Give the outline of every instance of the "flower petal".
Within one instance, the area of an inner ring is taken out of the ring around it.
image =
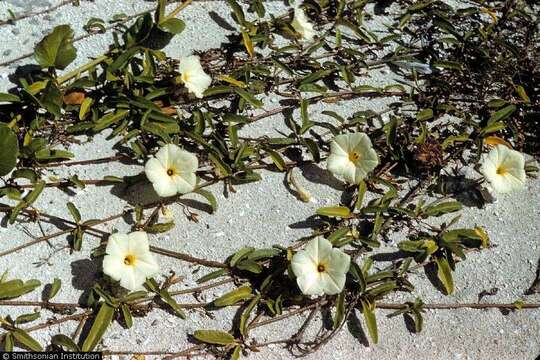
[[[503,145],[496,145],[488,154],[483,157],[480,170],[486,180],[490,183],[494,190],[500,193],[505,193],[520,189],[525,185],[526,175],[524,167],[524,158],[522,154]],[[505,170],[501,173],[499,173],[499,169]]]
[[[327,268],[328,272],[337,273],[341,273],[345,274],[348,272],[350,265],[350,256],[341,250],[337,248],[333,248],[327,259]]]
[[[133,291],[141,290],[143,288],[142,286],[146,279],[146,277],[142,273],[135,270],[133,266],[126,266],[125,270],[120,280],[120,286],[121,286],[128,290]]]
[[[159,181],[164,177],[168,176],[167,173],[167,169],[159,160],[155,158],[150,158],[145,165],[145,172],[146,176],[150,182],[154,183]]]
[[[137,257],[136,262],[134,266],[137,271],[144,275],[145,279],[154,275],[158,273],[160,268],[158,263],[153,255],[149,251],[147,253]]]
[[[340,272],[324,272],[321,276],[320,285],[326,295],[334,295],[340,293],[343,289],[345,284],[346,278],[345,274]]]
[[[291,261],[291,267],[295,276],[300,277],[307,276],[312,273],[316,273],[317,269],[318,260],[312,256],[312,254],[305,250],[303,250],[296,253],[293,257]]]
[[[312,272],[301,277],[297,277],[297,283],[302,293],[306,295],[324,295],[324,290],[322,286],[321,280],[321,276],[316,272]]]
[[[124,273],[126,267],[124,263],[124,256],[109,255],[105,255],[103,259],[103,272],[114,280],[117,281],[121,279]]]
[[[175,183],[173,180],[173,178],[167,175],[157,181],[152,183],[154,189],[157,194],[161,197],[168,197],[173,196],[177,194],[177,188]]]
[[[172,164],[176,172],[181,173],[193,173],[197,170],[198,166],[198,161],[197,157],[193,154],[187,151],[182,149],[177,149],[179,150],[174,153],[174,157],[172,159]]]
[[[129,254],[133,254],[137,257],[145,254],[149,252],[149,247],[148,236],[146,232],[140,231],[136,231],[128,234],[129,241],[128,250]]]
[[[170,167],[170,165],[171,153],[175,151],[177,149],[179,149],[177,145],[171,144],[166,144],[165,146],[161,147],[158,151],[155,156],[160,162],[166,170]]]
[[[121,233],[114,233],[109,236],[106,247],[105,251],[107,254],[123,258],[127,253],[129,248],[128,245],[128,235]]]
[[[341,176],[342,174],[346,172],[348,167],[352,164],[348,157],[349,156],[343,156],[340,154],[333,154],[333,153],[328,156],[327,163],[327,169],[335,175]]]
[[[183,194],[188,193],[193,191],[196,185],[196,177],[195,173],[184,173],[186,174],[177,175],[173,176],[172,179],[175,185],[175,188],[178,193]]]
[[[309,20],[304,11],[299,7],[295,7],[294,12],[294,16],[293,20],[291,24],[295,31],[301,35],[302,39],[307,41],[311,41],[316,34],[316,32],[313,28],[313,24],[309,22]]]

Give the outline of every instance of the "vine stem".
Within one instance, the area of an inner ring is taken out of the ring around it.
[[[121,155],[116,155],[112,156],[93,159],[77,161],[65,162],[57,162],[40,165],[37,165],[37,167],[44,168],[54,167],[67,166],[88,165],[91,165],[112,162],[122,160],[133,160],[132,158],[123,154],[119,154]]]
[[[74,70],[69,72],[64,75],[57,78],[57,84],[61,84],[93,68],[109,58],[109,56],[107,55],[102,55],[84,65]]]
[[[28,18],[34,16],[40,16],[54,11],[62,7],[71,3],[73,3],[73,0],[64,0],[58,4],[38,12],[31,12],[22,14],[14,17],[7,20],[0,20],[0,26],[9,25],[7,24],[12,24],[17,21]]]
[[[228,268],[228,265],[224,264],[225,263],[215,261],[198,258],[192,256],[187,254],[175,252],[170,250],[165,249],[154,246],[150,246],[150,250],[155,253],[188,262],[209,267],[218,268]]]

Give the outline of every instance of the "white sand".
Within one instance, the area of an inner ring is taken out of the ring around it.
[[[300,203],[283,185],[283,174],[262,170],[262,182],[237,187],[238,192],[227,199],[223,196],[223,184],[209,188],[218,198],[219,210],[213,215],[198,210],[199,224],[188,222],[179,205],[172,206],[177,226],[168,234],[150,237],[153,245],[210,259],[222,260],[241,246],[263,247],[278,244],[286,245],[311,231],[293,225],[304,221],[320,206],[338,204],[340,197],[339,184],[323,171],[307,166],[297,178],[316,199],[317,203]],[[540,311],[525,310],[503,315],[498,310],[442,310],[425,312],[425,330],[417,336],[408,332],[401,317],[386,319],[387,312],[379,310],[377,314],[380,334],[380,345],[365,347],[356,330],[352,333],[345,328],[326,346],[308,359],[533,359],[540,354]],[[470,256],[456,267],[454,296],[445,296],[432,287],[421,271],[411,277],[417,288],[415,293],[426,302],[476,302],[480,291],[498,287],[498,293],[483,300],[489,302],[512,302],[520,298],[527,302],[540,301],[540,295],[522,296],[533,280],[539,255],[540,181],[530,180],[522,191],[499,197],[498,201],[483,209],[469,208],[463,211],[462,226],[484,225],[496,247]],[[8,269],[12,278],[37,278],[45,284],[57,276],[64,284],[55,301],[75,302],[92,283],[101,265],[90,260],[89,254],[100,240],[87,235],[81,252],[70,255],[67,249],[55,250],[66,245],[66,238],[62,237],[30,247],[0,259],[0,271]],[[200,312],[192,311],[186,320],[181,320],[161,310],[155,310],[144,318],[136,318],[134,327],[127,331],[115,323],[106,334],[102,349],[134,351],[178,351],[190,346],[186,335],[199,328],[230,329],[234,311],[228,310],[216,311],[212,320]],[[154,3],[126,0],[82,2],[81,8],[66,6],[48,15],[19,21],[13,26],[0,26],[0,46],[1,62],[32,51],[33,45],[56,24],[70,23],[77,34],[83,34],[82,26],[91,17],[109,18],[120,11],[130,14],[152,7]],[[56,189],[47,189],[35,205],[47,213],[70,218],[65,203],[72,200],[81,211],[83,219],[102,218],[122,211],[128,203],[153,200],[140,197],[142,190],[91,186],[72,195]],[[165,49],[169,56],[175,57],[221,45],[229,33],[211,19],[207,12],[214,11],[233,25],[227,5],[219,0],[192,4],[182,14],[189,27]],[[82,179],[99,179],[106,175],[121,176],[141,172],[142,166],[112,163],[83,167],[57,168],[46,173],[63,177],[76,174]],[[42,235],[35,223],[18,224],[0,228],[0,251],[6,250]],[[99,134],[93,141],[69,147],[79,161],[113,155],[111,147],[114,142]],[[88,58],[102,53],[112,38],[108,33],[78,42],[79,55],[72,67],[85,63]],[[195,275],[191,273],[198,268],[166,257],[159,257],[164,275],[171,269],[186,279],[174,289],[191,288],[204,269]],[[281,338],[295,331],[301,322],[296,318],[286,322],[258,329],[251,334],[261,342]],[[345,115],[363,109],[383,110],[390,99],[382,101],[357,100],[330,106]],[[282,115],[262,120],[248,135],[273,134],[283,128]],[[43,345],[53,334],[73,334],[77,323],[71,322],[32,333]],[[292,356],[277,345],[249,355],[250,359],[283,359]],[[122,219],[100,227],[105,231],[130,229],[130,224]],[[0,69],[0,92],[11,86],[4,77],[22,63]],[[0,307],[0,316],[22,314],[33,309]],[[208,301],[226,292],[226,287],[204,292],[202,299]],[[320,112],[330,107],[310,106],[310,115],[315,120],[326,119]],[[370,82],[392,82],[392,76],[375,71]],[[281,13],[285,6],[280,2],[268,3],[268,12]],[[59,230],[55,225],[42,222],[43,231],[48,234]],[[33,263],[49,255],[51,264],[37,267]],[[23,9],[0,2],[0,14],[6,14],[6,8]],[[399,302],[415,299],[413,294],[390,299]],[[55,5],[59,0],[33,2],[41,6]],[[271,98],[264,100],[268,109],[279,105]],[[40,291],[24,297],[30,300],[40,300]],[[321,320],[318,316],[310,332],[316,331]],[[56,315],[42,311],[42,321]],[[195,302],[194,297],[186,296],[178,301]],[[407,234],[397,234],[395,241],[405,239]],[[205,201],[195,194],[187,198]]]

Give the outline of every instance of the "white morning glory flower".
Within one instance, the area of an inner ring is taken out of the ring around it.
[[[304,250],[298,251],[293,257],[291,263],[292,269],[297,279],[297,284],[304,295],[321,295],[323,294],[332,295],[340,293],[344,288],[346,277],[350,264],[350,256],[336,248],[332,248],[332,244],[326,239],[321,236],[310,241]]]
[[[520,152],[510,149],[506,146],[502,145],[497,145],[486,155],[484,155],[480,171],[496,192],[505,193],[517,190],[523,187],[526,179],[526,173],[524,167],[524,156]]]
[[[129,234],[115,233],[110,236],[107,243],[106,254],[103,260],[103,272],[114,280],[120,281],[120,286],[128,290],[133,291],[141,290],[142,286],[146,279],[158,273],[159,267],[156,260],[150,252],[147,233],[141,231],[137,231]]]
[[[196,171],[198,167],[198,160],[196,156],[184,150],[173,144],[167,144],[158,151],[155,157],[148,160],[145,166],[145,172],[147,177],[152,183],[154,189],[159,196],[164,197],[187,193],[193,191],[196,185]]]
[[[179,71],[180,71],[182,81],[190,92],[194,93],[197,98],[203,98],[203,94],[206,89],[211,85],[212,79],[209,75],[205,73],[201,65],[200,60],[198,56],[193,55],[186,57],[180,59]]]
[[[294,17],[291,25],[296,32],[300,35],[302,40],[309,41],[313,39],[316,34],[316,32],[313,27],[313,24],[309,20],[304,11],[304,10],[299,7],[295,7],[294,12]]]
[[[362,180],[366,178],[369,172],[376,168],[379,163],[378,155],[374,149],[368,136],[364,133],[351,133],[336,136],[331,144],[331,151],[327,161],[327,168],[335,175],[342,178],[347,182],[353,184],[358,184]]]

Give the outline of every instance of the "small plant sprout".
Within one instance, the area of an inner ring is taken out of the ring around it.
[[[167,144],[156,153],[155,157],[148,160],[145,166],[145,172],[147,177],[152,184],[154,189],[159,196],[164,197],[174,196],[179,193],[182,194],[193,191],[196,185],[196,171],[198,167],[198,160],[196,156],[184,150],[173,144]]]
[[[159,270],[159,266],[149,249],[148,237],[145,232],[137,231],[129,234],[115,233],[109,237],[106,249],[106,254],[103,261],[103,272],[114,280],[120,281],[120,286],[128,290],[133,291],[141,290],[143,284],[147,278],[156,274]]]
[[[210,86],[212,79],[208,74],[206,74],[201,65],[200,60],[198,56],[193,55],[186,57],[180,59],[179,71],[180,71],[182,81],[188,90],[192,93],[198,98],[203,98],[203,94],[206,89]]]
[[[352,133],[339,135],[335,137],[331,144],[331,151],[327,161],[327,167],[330,172],[337,176],[342,178],[347,182],[351,184],[357,184],[367,176],[379,163],[378,155],[374,149],[368,136],[364,133]]]
[[[301,39],[305,41],[311,41],[317,33],[314,29],[312,24],[309,20],[303,9],[297,6],[296,6],[294,10],[294,17],[291,25],[295,31],[299,34]]]
[[[496,192],[503,193],[507,193],[512,191],[521,189],[524,185],[526,177],[524,165],[524,158],[523,154],[517,151],[510,149],[506,146],[502,145],[497,145],[487,154],[483,157],[481,168],[481,172]]]
[[[293,271],[297,278],[297,284],[304,295],[334,295],[340,293],[344,287],[346,278],[346,274],[350,265],[350,256],[339,249],[333,248],[331,242],[321,236],[310,241],[304,250],[297,252],[293,257],[291,263]]]

